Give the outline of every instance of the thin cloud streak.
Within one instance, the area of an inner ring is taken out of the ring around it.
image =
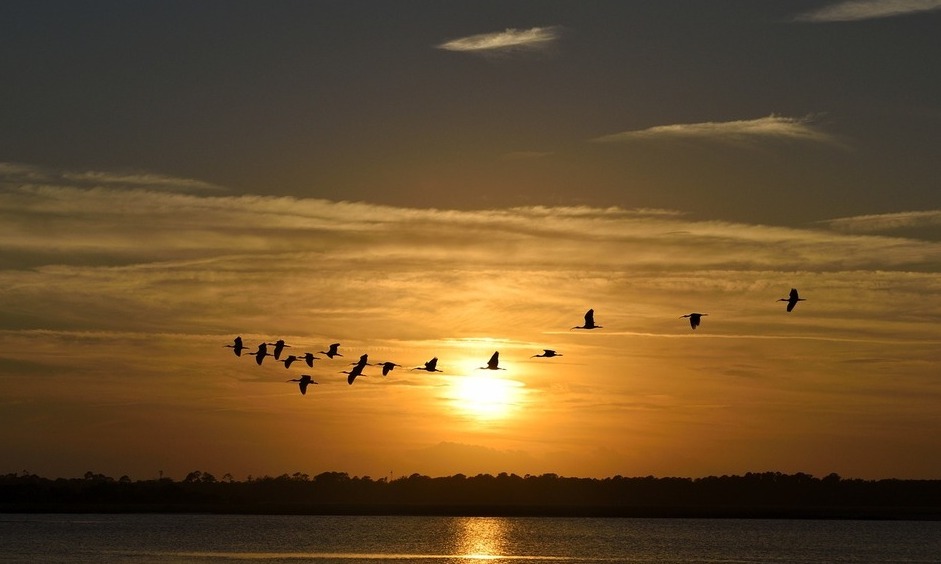
[[[323,265],[355,254],[363,264],[419,264],[423,261],[461,257],[462,261],[478,268],[515,266],[605,270],[619,267],[627,255],[635,267],[654,267],[669,270],[728,268],[829,270],[922,265],[929,267],[937,262],[938,244],[919,240],[723,222],[686,220],[679,212],[667,210],[626,210],[618,208],[557,208],[537,207],[474,211],[394,208],[369,204],[293,198],[249,196],[204,196],[155,192],[128,187],[83,189],[66,186],[33,186],[7,187],[0,192],[0,212],[8,218],[0,227],[0,253],[23,259],[23,266],[64,269],[69,265],[140,267],[150,263],[186,265],[192,261],[221,261],[231,268],[258,270],[270,268],[280,261],[315,260]]]
[[[772,115],[767,117],[749,120],[740,120],[725,122],[708,122],[685,124],[676,124],[657,126],[641,130],[626,131],[594,138],[591,142],[605,143],[665,139],[696,139],[744,143],[770,139],[836,144],[835,138],[813,126],[810,118],[797,118]]]
[[[561,36],[561,26],[549,26],[547,27],[534,27],[526,30],[508,29],[501,32],[478,34],[451,40],[438,45],[437,48],[444,50],[460,52],[481,52],[541,49],[556,41]]]
[[[941,226],[941,210],[929,210],[925,211],[915,211],[881,214],[872,214],[827,220],[820,223],[836,230],[851,233],[867,233],[884,232],[905,229],[936,227]]]
[[[820,23],[833,22],[847,22],[895,17],[932,11],[941,10],[941,0],[851,0],[830,5],[798,15],[794,20],[799,21]]]

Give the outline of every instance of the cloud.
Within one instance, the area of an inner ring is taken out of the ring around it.
[[[795,19],[796,21],[817,22],[845,22],[893,17],[937,10],[941,10],[941,0],[850,0],[827,6],[798,15]]]
[[[66,185],[86,188],[103,187],[140,189],[164,192],[195,193],[219,193],[227,190],[222,187],[198,180],[137,171],[112,172],[92,171],[61,171],[43,168],[25,164],[0,162],[0,186],[23,186]]]
[[[561,26],[549,26],[547,27],[534,27],[526,30],[508,29],[502,32],[479,34],[451,40],[437,46],[437,48],[450,51],[465,52],[502,52],[516,50],[531,50],[544,48],[557,40],[561,34]]]
[[[657,126],[641,130],[633,130],[603,136],[590,140],[603,143],[663,139],[693,139],[714,140],[730,142],[742,142],[759,141],[765,139],[775,139],[824,143],[836,143],[835,138],[813,126],[809,118],[795,118],[772,115],[767,117],[750,120],[741,120],[726,122],[708,122]]]
[[[941,226],[941,210],[930,210],[926,211],[915,211],[881,214],[875,214],[833,219],[821,222],[832,229],[850,233],[869,233],[884,232],[908,229],[933,228]]]

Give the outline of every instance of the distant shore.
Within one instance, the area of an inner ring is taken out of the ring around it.
[[[568,478],[550,474],[524,477],[508,474],[432,478],[417,474],[392,480],[351,477],[344,473],[330,472],[311,477],[301,474],[254,478],[244,481],[218,480],[210,474],[193,472],[180,482],[168,479],[132,481],[124,477],[117,480],[88,472],[83,478],[51,479],[30,475],[0,475],[0,513],[185,513],[234,514],[492,516],[599,517],[624,518],[711,518],[941,520],[941,480],[845,480],[834,474],[821,479],[805,474],[787,475],[775,472],[704,478]]]
[[[289,515],[435,516],[616,518],[759,519],[885,520],[941,521],[941,507],[935,508],[878,507],[874,508],[810,507],[641,507],[619,506],[608,507],[588,506],[498,506],[476,505],[463,506],[417,505],[400,506],[359,504],[343,505],[295,505],[287,504],[219,505],[157,504],[147,505],[97,504],[4,504],[0,505],[0,514],[174,514]]]

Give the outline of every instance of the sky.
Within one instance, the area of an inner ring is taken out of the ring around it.
[[[251,476],[338,471],[371,478],[490,473],[693,477],[771,471],[864,478],[941,478],[941,49],[941,0],[487,1],[68,2],[7,0],[0,8],[0,278],[0,471],[71,477],[90,471],[135,479],[181,478],[191,471]],[[259,343],[288,343],[283,355],[315,352],[314,367],[251,357]],[[361,356],[401,364],[385,377],[372,365],[350,386],[344,373]],[[318,381],[303,396],[293,381],[304,373]],[[783,301],[793,287],[803,299],[789,314]],[[576,329],[590,308],[600,329]],[[227,346],[238,335],[249,349],[239,357]],[[694,331],[683,314],[707,313]],[[434,356],[441,372],[415,371]],[[338,342],[342,358],[317,354]],[[497,350],[500,370],[482,369]]]

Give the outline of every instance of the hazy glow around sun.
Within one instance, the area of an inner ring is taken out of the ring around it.
[[[454,378],[449,395],[453,405],[459,412],[477,419],[500,419],[510,416],[518,407],[522,394],[522,383],[490,374],[472,374]]]

